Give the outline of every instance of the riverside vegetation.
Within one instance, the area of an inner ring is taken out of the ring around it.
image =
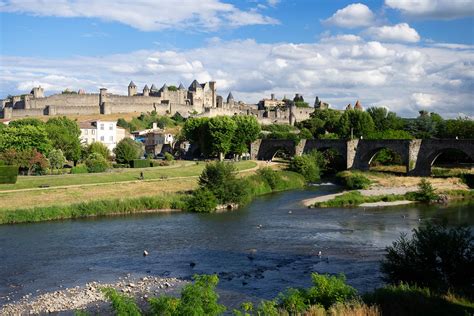
[[[256,306],[251,302],[242,303],[240,309],[234,309],[233,314],[237,316],[266,315],[364,315],[369,316],[386,315],[468,315],[474,312],[473,292],[474,270],[470,269],[474,263],[474,237],[469,229],[465,227],[448,228],[442,224],[429,224],[414,230],[413,238],[409,239],[404,235],[387,248],[385,258],[380,264],[387,285],[368,293],[358,294],[356,290],[345,282],[344,275],[323,275],[311,273],[312,286],[308,288],[288,288],[271,300],[262,300]],[[122,294],[111,288],[103,289],[116,315],[221,315],[228,309],[218,302],[219,296],[215,290],[219,280],[217,275],[195,275],[193,284],[186,285],[182,290],[180,297],[163,296],[148,298],[148,305],[139,307],[132,297]],[[78,315],[87,315],[87,312],[79,311]]]

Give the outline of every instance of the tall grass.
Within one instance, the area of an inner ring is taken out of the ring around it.
[[[364,203],[370,203],[383,201],[384,202],[389,202],[403,200],[407,199],[405,195],[398,195],[392,194],[386,195],[370,196],[366,196],[362,195],[359,191],[351,191],[337,196],[332,200],[321,202],[315,203],[314,207],[354,207]]]

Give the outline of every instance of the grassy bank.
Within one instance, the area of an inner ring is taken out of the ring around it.
[[[79,185],[85,185],[122,182],[135,181],[139,178],[141,172],[143,172],[145,180],[151,180],[171,178],[196,176],[200,175],[206,164],[203,161],[198,163],[186,161],[182,161],[168,167],[157,167],[134,169],[129,168],[125,169],[114,169],[104,173],[84,174],[70,174],[58,176],[57,175],[47,176],[19,176],[16,184],[0,184],[0,191],[10,191],[22,189],[32,189],[42,187],[61,187]],[[242,161],[235,164],[237,170],[243,170],[255,167],[257,164],[252,161]]]
[[[389,202],[406,200],[411,201],[417,201],[414,197],[413,192],[409,192],[405,194],[392,194],[372,196],[366,196],[362,195],[359,191],[350,191],[340,195],[336,196],[334,199],[322,202],[318,202],[314,204],[314,207],[355,207],[360,205],[364,203],[385,202]],[[448,196],[448,200],[469,200],[474,199],[474,190],[452,190],[450,191],[442,192],[439,194]]]
[[[66,204],[59,204],[47,206],[4,210],[0,210],[0,224],[8,224],[30,222],[35,222],[60,219],[71,219],[95,216],[101,216],[138,213],[149,210],[172,209],[183,209],[187,200],[190,195],[176,192],[171,194],[171,193],[151,196],[144,196],[136,198],[104,199],[85,202]],[[245,177],[241,181],[245,181],[252,193],[253,197],[273,192],[300,188],[304,187],[305,183],[304,178],[299,174],[287,171],[278,171],[281,179],[276,187],[272,188],[265,179],[256,174]]]

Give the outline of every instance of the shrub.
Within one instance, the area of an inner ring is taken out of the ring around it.
[[[344,172],[339,172],[336,176],[339,182],[341,182],[346,188],[351,189],[364,189],[368,188],[371,183],[371,181],[361,173],[352,172],[346,171],[342,171]]]
[[[327,308],[336,303],[342,303],[356,298],[357,291],[352,287],[346,284],[346,280],[344,275],[340,274],[336,276],[322,275],[316,273],[312,273],[312,278],[313,286],[307,290],[307,295],[308,301],[312,304],[320,304]]]
[[[308,182],[317,182],[320,178],[320,169],[315,158],[311,155],[303,155],[301,156],[295,156],[290,162],[289,166],[289,170],[302,174]]]
[[[415,192],[410,195],[414,200],[424,202],[429,202],[438,199],[438,195],[436,194],[434,189],[429,181],[424,178],[419,182],[418,186],[419,190]]]
[[[131,166],[133,168],[146,168],[151,166],[151,164],[150,160],[144,159],[134,159],[133,161],[132,159]]]
[[[112,306],[114,311],[116,315],[121,316],[142,316],[141,312],[139,308],[133,299],[127,296],[119,294],[115,289],[109,288],[102,289],[102,290],[107,299],[108,299],[112,302]]]
[[[157,298],[151,298],[147,301],[149,302],[152,315],[154,315],[171,316],[176,315],[176,311],[180,301],[178,298],[163,296],[161,296]]]
[[[112,165],[114,169],[115,168],[130,168],[130,165],[128,164],[124,164],[116,163]]]
[[[463,174],[460,177],[464,184],[465,183],[470,189],[474,188],[474,174],[465,174],[467,173]]]
[[[263,168],[262,168],[257,171],[257,175],[264,179],[267,184],[268,182],[268,184],[272,190],[274,190],[281,185],[282,180],[279,174],[274,170],[269,167],[265,167]]]
[[[168,161],[172,161],[174,160],[174,156],[171,154],[167,152],[164,154],[164,157],[167,162]]]
[[[307,299],[304,290],[295,289],[290,287],[284,294],[279,294],[280,307],[284,309],[292,315],[296,315],[303,312],[307,309]]]
[[[108,160],[109,159],[111,155],[110,151],[107,146],[100,142],[92,142],[87,148],[87,152],[89,156],[92,153],[97,153],[101,155],[106,159]]]
[[[109,164],[107,160],[100,154],[96,153],[91,153],[85,162],[87,169],[89,173],[97,173],[106,171],[109,167]]]
[[[214,316],[222,314],[226,310],[225,306],[221,305],[217,303],[219,296],[216,292],[215,289],[219,281],[218,275],[193,275],[194,284],[186,285],[181,292],[181,298],[177,308],[177,314],[182,315],[205,315]]]
[[[0,184],[14,184],[16,183],[19,170],[19,166],[9,165],[4,165],[4,164],[3,160],[0,165]]]
[[[88,173],[88,169],[86,165],[82,164],[81,165],[73,166],[75,167],[71,168],[71,174],[81,174]]]
[[[381,262],[381,268],[386,280],[392,283],[405,282],[422,286],[427,286],[434,289],[441,290],[454,289],[473,293],[474,275],[474,236],[468,227],[460,227],[448,229],[445,224],[439,225],[428,224],[427,226],[414,229],[412,238],[408,239],[404,233],[399,239],[386,249],[385,259]]]
[[[66,161],[66,160],[61,149],[53,149],[49,152],[48,157],[50,164],[51,169],[62,169]]]
[[[117,145],[114,150],[116,161],[119,163],[130,163],[132,160],[140,158],[143,153],[143,149],[141,144],[129,138],[123,138]]]
[[[188,211],[201,213],[204,212],[214,212],[218,204],[218,201],[212,192],[205,188],[201,188],[194,191],[192,197],[187,201],[185,209]]]

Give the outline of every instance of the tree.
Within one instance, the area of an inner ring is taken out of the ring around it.
[[[405,233],[390,246],[386,248],[386,255],[381,265],[381,269],[387,281],[395,284],[402,282],[429,287],[433,289],[445,291],[449,289],[472,294],[474,289],[474,242],[474,237],[469,227],[462,227],[449,228],[444,224],[434,224],[428,223],[427,225],[413,230],[413,236],[409,240]]]
[[[403,128],[403,120],[397,116],[395,112],[390,112],[384,107],[370,107],[367,111],[372,118],[374,124],[375,130],[381,132],[386,130],[401,129]]]
[[[66,160],[61,149],[53,149],[49,152],[48,157],[48,159],[50,164],[51,170],[52,171],[55,169],[62,169],[66,161]]]
[[[31,126],[40,127],[38,126],[44,127],[45,125],[46,124],[42,121],[36,118],[22,118],[24,119],[15,120],[10,122],[9,125],[10,127],[14,127]]]
[[[461,139],[474,139],[474,121],[468,117],[462,118],[464,117],[458,117],[460,118],[446,120],[441,123],[439,127],[437,136],[440,138],[451,138],[453,139],[457,137]]]
[[[310,119],[297,123],[297,128],[306,128],[312,133],[314,137],[318,139],[323,137],[327,133],[333,133],[337,132],[337,128],[341,115],[342,115],[340,111],[329,109],[317,109],[312,113],[310,115]]]
[[[93,142],[88,146],[87,151],[88,155],[90,155],[92,153],[97,153],[101,155],[107,160],[109,159],[111,154],[110,151],[107,146],[100,142]]]
[[[129,138],[123,138],[117,145],[114,150],[115,158],[118,163],[127,164],[131,162],[132,160],[140,158],[143,153],[142,145],[133,140]]]
[[[24,125],[25,126],[13,127],[9,126],[3,129],[0,135],[0,153],[8,149],[13,149],[17,151],[29,150],[34,149],[41,153],[46,154],[51,150],[51,143],[48,137],[48,135],[44,128],[40,126]]]
[[[254,116],[248,116],[238,115],[232,117],[236,124],[236,128],[232,140],[232,151],[240,155],[244,153],[248,152],[250,144],[255,141],[258,137],[261,130],[260,125],[257,120]]]
[[[80,136],[81,133],[77,122],[67,118],[67,117],[50,118],[46,124],[46,130],[54,148],[62,150],[66,158],[67,159],[75,162],[79,160],[81,155],[81,151]]]
[[[415,138],[420,139],[426,139],[435,137],[438,133],[439,127],[441,127],[443,123],[442,118],[438,114],[434,113],[429,113],[425,111],[419,111],[420,115],[414,120],[410,120],[407,125],[408,130]]]
[[[185,138],[193,144],[197,145],[204,156],[208,156],[211,152],[211,137],[209,131],[209,118],[189,118],[185,123],[183,127],[182,132]]]
[[[292,171],[299,173],[305,177],[306,181],[311,182],[317,182],[320,178],[321,171],[325,166],[325,161],[324,157],[322,153],[316,151],[312,151],[312,152],[308,154],[304,154],[301,156],[295,156],[291,161],[288,168]]]
[[[352,135],[358,138],[362,136],[366,136],[374,130],[374,123],[371,116],[366,112],[358,110],[346,110],[342,115],[339,121],[338,129],[338,133],[341,138],[349,139]]]
[[[223,160],[224,156],[230,151],[232,145],[232,141],[235,131],[237,127],[235,122],[232,118],[225,116],[218,116],[210,119],[208,124],[209,128],[209,134],[211,138],[211,154],[218,155],[220,160]]]

